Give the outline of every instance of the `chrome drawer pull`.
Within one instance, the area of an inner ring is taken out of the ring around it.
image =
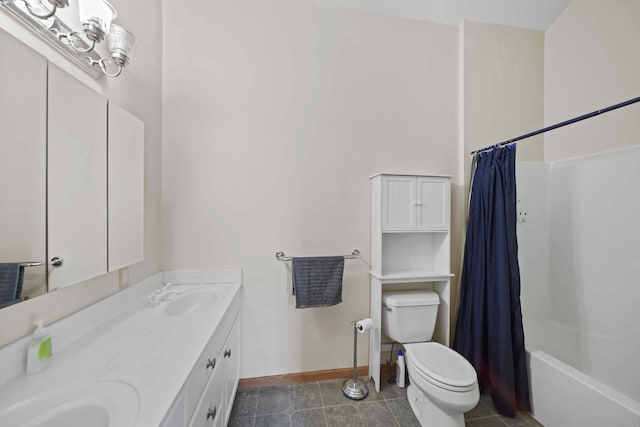
[[[207,420],[211,419],[212,421],[215,417],[217,412],[217,407],[212,408],[214,409],[209,409],[207,413],[206,418]]]
[[[208,368],[214,369],[216,364],[216,360],[214,357],[212,361],[212,359],[208,359],[206,365],[206,369],[210,369]]]

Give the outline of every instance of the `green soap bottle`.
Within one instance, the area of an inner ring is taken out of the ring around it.
[[[26,370],[28,374],[36,373],[47,367],[51,362],[53,352],[52,349],[52,340],[51,336],[43,325],[43,320],[37,320],[33,323],[36,327],[33,333],[32,338],[29,343],[27,351],[27,357]]]

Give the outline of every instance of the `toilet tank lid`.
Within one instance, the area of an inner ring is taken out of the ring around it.
[[[410,306],[424,306],[439,305],[440,301],[439,295],[433,291],[421,291],[384,291],[382,299],[385,304],[395,307]]]

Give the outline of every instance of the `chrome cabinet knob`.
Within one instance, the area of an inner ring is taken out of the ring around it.
[[[215,419],[215,418],[217,411],[217,407],[212,408],[214,409],[209,408],[209,409],[207,412],[206,418],[207,420],[211,419],[211,420]]]
[[[227,349],[226,351],[225,349],[224,356],[226,358],[230,358],[231,356],[231,349]]]
[[[208,368],[214,369],[216,364],[216,359],[214,358],[212,359],[208,359],[206,365],[206,369],[210,369]]]
[[[62,266],[64,261],[63,258],[59,257],[56,256],[56,257],[51,258],[50,263],[52,266],[57,267]]]

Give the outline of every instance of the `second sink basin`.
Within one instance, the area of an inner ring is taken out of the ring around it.
[[[103,427],[128,427],[134,425],[139,411],[139,397],[137,391],[129,384],[118,381],[99,381],[89,383],[75,384],[50,391],[23,400],[0,411],[0,426],[31,427],[61,427],[80,426]]]
[[[164,313],[168,316],[172,316],[172,317],[188,315],[196,310],[201,306],[212,304],[218,299],[218,295],[216,293],[209,291],[203,291],[199,292],[193,292],[180,296],[165,306]]]

